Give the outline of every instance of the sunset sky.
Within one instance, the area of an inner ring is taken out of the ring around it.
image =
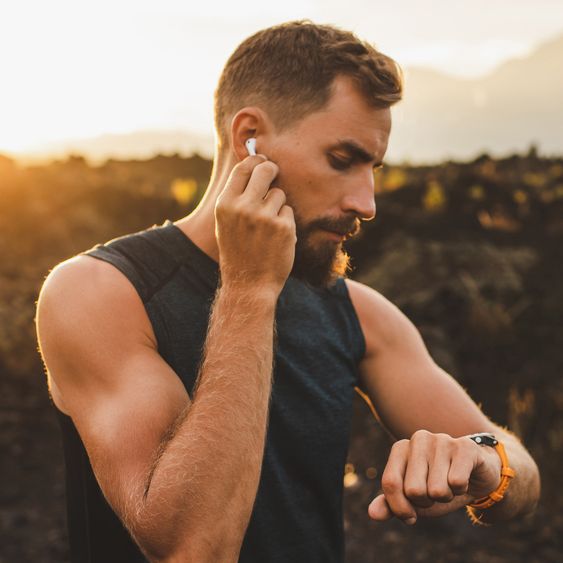
[[[485,74],[506,59],[527,54],[538,44],[563,31],[563,3],[559,0],[432,0],[397,0],[386,3],[366,0],[284,0],[280,2],[203,2],[198,7],[181,0],[90,2],[53,0],[49,2],[20,0],[0,7],[0,151],[14,154],[27,152],[65,139],[90,137],[107,133],[122,133],[145,129],[183,129],[209,135],[212,127],[212,93],[224,61],[240,41],[258,29],[292,19],[309,18],[319,23],[332,23],[352,30],[394,58],[403,66],[425,66],[458,76],[473,77]]]

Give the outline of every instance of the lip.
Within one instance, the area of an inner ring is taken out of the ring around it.
[[[339,242],[344,241],[346,237],[347,236],[336,232],[324,229],[323,228],[324,233],[328,236],[333,240]]]

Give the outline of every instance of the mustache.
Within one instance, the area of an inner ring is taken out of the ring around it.
[[[361,223],[360,219],[354,216],[355,217],[344,217],[339,219],[329,218],[320,218],[313,221],[307,225],[306,231],[310,232],[318,229],[322,229],[334,232],[346,237],[347,239],[356,236],[359,232],[361,228]]]

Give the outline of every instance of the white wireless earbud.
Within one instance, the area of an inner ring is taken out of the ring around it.
[[[249,138],[245,143],[246,148],[250,156],[255,156],[256,154],[256,138]]]

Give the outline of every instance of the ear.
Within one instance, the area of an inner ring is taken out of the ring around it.
[[[230,139],[230,145],[239,162],[248,156],[248,152],[245,146],[246,141],[250,138],[257,138],[257,153],[265,154],[260,149],[260,140],[264,138],[271,129],[271,124],[269,118],[260,108],[253,106],[240,109],[234,116],[231,122]]]

